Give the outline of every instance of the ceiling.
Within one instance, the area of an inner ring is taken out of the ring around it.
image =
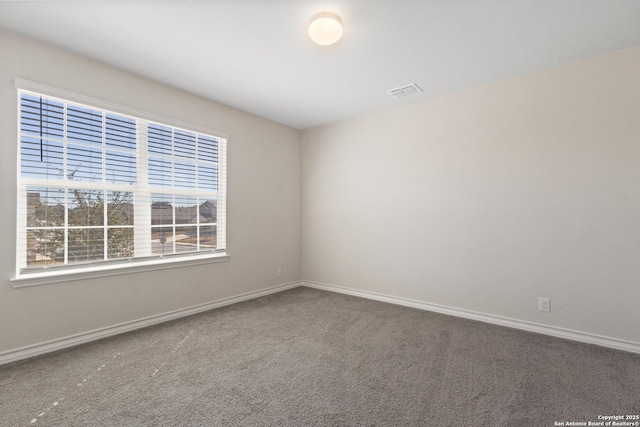
[[[640,0],[221,0],[146,0],[78,0],[74,1],[0,1],[0,27],[36,38],[134,73],[201,96],[300,129],[304,129],[407,103],[431,98],[608,52],[640,44]],[[332,47],[315,46],[305,34],[311,15],[329,10],[341,16],[345,27],[344,38]],[[425,92],[398,100],[389,95],[386,90],[416,82]]]

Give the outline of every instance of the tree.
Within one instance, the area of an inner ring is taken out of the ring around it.
[[[40,265],[52,265],[64,263],[66,238],[67,259],[70,264],[104,259],[105,243],[107,250],[107,259],[132,257],[134,253],[133,208],[132,193],[120,191],[108,192],[93,190],[72,189],[67,192],[67,233],[65,237],[65,206],[59,202],[64,199],[63,190],[53,190],[63,195],[58,197],[41,197],[40,193],[30,192],[28,198],[28,227],[49,227],[45,228],[33,228],[27,232],[27,263],[29,267]],[[105,197],[107,200],[105,225]]]
[[[55,197],[55,192],[50,196],[47,190],[44,195],[44,202],[40,192],[32,191],[27,193],[27,226],[31,228],[27,232],[27,266],[37,266],[53,264],[57,264],[64,261],[64,228],[55,228],[56,227],[64,226],[64,205],[59,203],[59,198]],[[48,227],[47,229],[34,227]]]

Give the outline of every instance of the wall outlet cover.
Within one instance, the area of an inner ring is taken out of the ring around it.
[[[539,297],[538,302],[538,310],[542,312],[550,312],[550,298],[543,297]]]

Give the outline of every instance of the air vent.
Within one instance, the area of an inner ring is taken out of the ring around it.
[[[393,89],[389,90],[388,89],[388,93],[395,98],[400,99],[412,95],[422,92],[422,90],[417,84],[413,83],[408,85]]]

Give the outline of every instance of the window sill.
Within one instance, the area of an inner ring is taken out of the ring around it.
[[[211,263],[226,262],[229,258],[229,253],[222,254],[210,254],[198,256],[190,256],[186,258],[178,259],[164,259],[144,261],[126,264],[84,267],[71,270],[63,270],[26,274],[10,279],[10,282],[13,288],[17,288],[80,280],[102,277],[157,270],[178,268]]]

